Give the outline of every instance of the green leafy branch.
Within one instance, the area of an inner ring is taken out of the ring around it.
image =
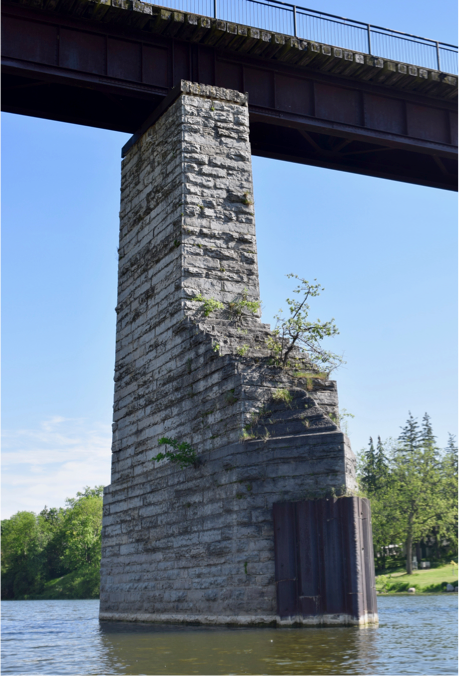
[[[252,301],[248,300],[248,290],[245,288],[242,293],[240,298],[236,298],[228,303],[228,311],[231,319],[236,320],[240,320],[245,312],[248,312],[250,314],[257,314],[261,306],[261,301]]]
[[[213,312],[220,309],[225,308],[223,303],[212,298],[205,298],[200,292],[198,295],[192,298],[192,301],[198,302],[202,302],[202,311],[205,317],[207,317]]]
[[[234,321],[239,321],[244,314],[257,314],[261,306],[261,301],[250,301],[248,298],[248,290],[244,289],[240,297],[237,297],[226,304],[227,311],[230,319]],[[218,301],[213,298],[207,298],[202,295],[202,293],[200,293],[191,299],[192,301],[202,303],[201,309],[205,317],[207,317],[213,312],[225,309],[225,303]]]
[[[294,289],[294,293],[301,295],[299,299],[286,299],[290,315],[285,318],[282,308],[276,316],[275,314],[276,324],[271,336],[267,339],[266,344],[271,353],[274,365],[286,368],[290,366],[290,355],[295,347],[306,353],[310,365],[319,372],[325,372],[329,374],[345,362],[340,356],[323,348],[322,342],[325,338],[340,334],[333,319],[322,323],[319,319],[313,322],[308,319],[310,308],[308,299],[319,296],[324,289],[318,284],[312,284],[294,274],[288,274],[287,277],[297,279],[300,284]]]
[[[197,455],[195,451],[188,442],[180,442],[177,440],[164,437],[158,440],[159,445],[171,446],[173,450],[166,450],[164,453],[160,452],[150,460],[157,462],[166,458],[170,460],[171,462],[179,464],[181,469],[191,465],[196,466],[197,462]]]

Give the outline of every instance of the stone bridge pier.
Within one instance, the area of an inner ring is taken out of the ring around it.
[[[105,489],[102,546],[100,619],[105,620],[255,624],[329,623],[360,624],[377,621],[370,516],[368,502],[355,496],[355,460],[347,438],[339,428],[336,383],[302,370],[284,370],[272,365],[267,344],[271,328],[260,320],[258,272],[247,97],[239,92],[181,81],[150,127],[129,146],[122,163],[115,386],[111,485]],[[162,436],[191,444],[199,462],[184,468],[168,460],[151,460],[165,447],[158,444]]]

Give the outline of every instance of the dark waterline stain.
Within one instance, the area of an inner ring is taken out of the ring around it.
[[[2,674],[45,674],[49,675],[104,674],[148,675],[191,674],[391,674],[457,674],[457,595],[416,597],[387,597],[378,599],[380,622],[379,627],[275,628],[231,628],[98,622],[99,601],[5,601],[2,605]]]

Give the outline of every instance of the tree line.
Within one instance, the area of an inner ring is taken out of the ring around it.
[[[1,521],[2,551],[1,567],[2,571],[1,593],[3,599],[21,599],[35,597],[43,593],[47,582],[64,576],[75,571],[81,571],[83,575],[97,581],[91,585],[98,588],[98,573],[101,557],[101,531],[103,486],[92,488],[87,487],[74,498],[66,499],[66,508],[44,508],[38,515],[28,511],[19,511],[10,518]],[[98,589],[88,593],[98,593]]]
[[[440,449],[437,445],[429,415],[425,414],[420,425],[410,412],[409,417],[398,438],[382,442],[379,436],[375,447],[372,437],[367,449],[359,455],[358,477],[363,493],[371,500],[373,539],[375,554],[375,562],[378,568],[386,569],[387,558],[391,551],[403,545],[405,550],[407,574],[411,574],[413,556],[421,557],[421,546],[427,543],[432,546],[436,558],[457,555],[458,499],[458,451],[454,436],[450,434],[446,449]]]

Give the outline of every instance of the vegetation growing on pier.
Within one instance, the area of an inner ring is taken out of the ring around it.
[[[187,441],[180,442],[174,439],[163,437],[157,442],[161,445],[166,445],[166,450],[157,454],[151,460],[157,462],[168,458],[171,462],[179,464],[180,468],[183,469],[189,466],[196,466],[197,460],[197,456],[196,452]],[[169,450],[167,446],[169,446],[174,450]]]
[[[310,298],[318,297],[324,289],[318,284],[311,283],[295,274],[288,274],[287,277],[299,281],[298,285],[293,291],[299,298],[287,298],[288,314],[284,315],[282,308],[275,317],[276,323],[271,336],[267,339],[266,344],[271,353],[272,364],[284,368],[295,365],[295,362],[291,363],[294,352],[298,349],[306,355],[311,366],[320,376],[324,372],[328,375],[334,370],[345,363],[342,357],[324,348],[323,343],[324,339],[339,334],[338,329],[333,319],[323,322],[319,319],[311,322],[309,318],[310,307],[308,302]]]

